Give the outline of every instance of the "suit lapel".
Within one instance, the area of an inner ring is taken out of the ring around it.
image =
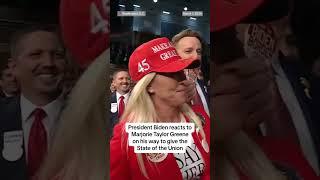
[[[111,102],[110,104],[109,111],[111,116],[110,123],[112,131],[113,131],[113,128],[118,121],[118,106],[116,96],[116,92],[115,92],[113,93],[112,93],[110,101]]]
[[[313,113],[311,108],[312,108],[313,99],[312,98],[311,100],[305,90],[309,87],[306,87],[304,83],[302,83],[302,79],[308,80],[310,78],[309,77],[300,64],[292,62],[290,63],[279,61],[282,68],[286,76],[289,81],[295,95],[302,111],[314,143],[316,152],[317,152],[318,162],[320,162],[320,148],[318,145],[320,141],[320,134],[318,130],[318,123],[317,118],[313,119],[314,117]]]
[[[26,162],[25,149],[21,115],[20,98],[16,97],[11,99],[4,105],[3,110],[1,115],[3,119],[2,123],[1,134],[1,150],[2,152],[0,160],[1,162],[1,179],[10,179],[14,180],[23,179],[27,179],[27,171]],[[22,147],[22,153],[21,157],[14,161],[9,161],[5,154],[5,147],[8,147],[9,143],[5,144],[4,139],[4,135],[10,133],[14,132],[18,132],[22,133],[22,144],[15,146],[9,148],[7,152],[18,152]]]
[[[197,79],[197,81],[201,89],[207,103],[209,106],[209,102],[207,90],[204,88],[206,88],[205,83],[201,80]]]

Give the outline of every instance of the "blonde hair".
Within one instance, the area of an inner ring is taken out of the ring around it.
[[[235,180],[240,179],[237,171],[234,166],[238,167],[241,172],[253,180],[284,180],[287,178],[277,170],[272,163],[256,143],[249,138],[244,132],[239,132],[232,137],[228,139],[224,142],[220,144],[216,144],[215,168],[215,178],[223,180]]]
[[[129,99],[124,113],[119,121],[124,121],[134,123],[152,123],[159,122],[156,110],[152,100],[148,92],[148,87],[156,75],[156,73],[150,73],[145,76],[140,80],[137,83],[134,87],[132,91]],[[199,129],[200,129],[200,133],[203,138],[206,138],[202,126],[201,121],[197,115],[193,111],[190,106],[185,102],[180,108],[180,113],[184,114],[189,118],[192,123],[192,120]],[[144,176],[148,178],[147,172],[143,162],[142,154],[137,154],[138,164],[141,171]],[[127,145],[122,147],[129,147]]]
[[[55,138],[49,150],[47,158],[46,158],[43,166],[39,173],[39,179],[61,179],[94,180],[103,180],[107,179],[107,165],[108,159],[106,156],[108,149],[106,125],[106,88],[105,84],[108,78],[106,77],[108,54],[110,53],[109,48],[99,56],[87,69],[76,84],[71,93],[70,100],[64,110],[60,119],[59,125],[55,135]]]

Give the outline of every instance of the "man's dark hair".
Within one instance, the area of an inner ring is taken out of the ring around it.
[[[119,69],[115,71],[112,76],[112,80],[114,80],[116,76],[119,72],[127,72],[129,74],[128,70],[124,69]]]
[[[60,35],[59,35],[57,27],[52,25],[31,25],[33,26],[29,26],[17,31],[12,34],[10,42],[10,49],[11,57],[15,57],[17,56],[19,51],[17,50],[19,49],[18,46],[21,40],[27,35],[34,32],[41,31],[50,32],[56,34],[60,41],[61,41]]]

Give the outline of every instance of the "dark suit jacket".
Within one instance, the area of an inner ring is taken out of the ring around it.
[[[15,98],[4,99],[0,101],[0,147],[1,151],[0,158],[0,180],[23,180],[27,179],[27,171],[25,151],[24,147],[24,143],[20,146],[14,147],[10,147],[9,151],[15,151],[15,148],[22,148],[23,152],[22,156],[17,160],[12,162],[5,159],[3,155],[4,145],[4,133],[12,131],[23,131],[22,126],[20,102],[20,97],[13,97]]]
[[[289,61],[281,61],[280,59],[280,63],[285,73],[293,88],[296,97],[299,103],[302,110],[308,126],[315,145],[315,149],[317,153],[318,157],[318,162],[320,162],[320,117],[319,108],[320,102],[319,90],[319,85],[320,81],[313,80],[304,68],[303,64],[299,62]],[[306,87],[309,86],[302,82],[302,78],[306,79],[309,82],[311,87]],[[311,96],[311,100],[308,96],[306,92],[308,88]]]
[[[0,98],[5,98],[6,97],[2,90],[0,88]]]
[[[207,93],[208,89],[208,88],[204,81],[202,80],[197,79],[197,81],[199,85],[200,86],[203,93],[205,97],[207,105],[209,106],[209,102],[208,91]]]
[[[0,89],[0,98],[9,98],[11,97],[7,97],[4,92]]]
[[[0,180],[28,180],[27,169],[26,157],[25,152],[25,145],[23,134],[22,122],[20,102],[20,96],[15,96],[17,97],[3,98],[0,102],[0,147],[1,151],[0,156]],[[22,148],[23,152],[21,157],[15,161],[8,161],[3,155],[3,151],[5,146],[4,139],[4,134],[13,131],[21,131],[22,135],[22,142],[21,146],[16,146],[8,148],[7,147],[7,151],[13,152]],[[63,104],[61,108],[63,108],[65,104]]]
[[[12,98],[16,96],[17,95],[9,96],[9,97],[5,95],[5,94],[0,88],[0,99],[4,99],[2,98],[6,99],[7,98]]]
[[[117,103],[116,92],[113,92],[111,95],[110,103],[110,107],[109,109],[111,120],[110,118],[110,123],[112,132],[113,132],[113,128],[115,125],[116,124],[117,124],[119,120],[118,117],[118,109],[117,107],[115,112],[112,112],[111,110],[113,102],[114,103],[118,104]]]

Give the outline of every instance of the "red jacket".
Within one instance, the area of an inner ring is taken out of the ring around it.
[[[257,143],[271,161],[276,165],[278,169],[285,173],[289,176],[299,177],[305,180],[319,180],[320,177],[317,177],[315,173],[304,157],[300,149],[299,145],[286,139],[277,138],[263,137],[254,138],[256,143]],[[239,173],[241,177],[240,180],[249,180],[249,178],[240,172]]]
[[[143,174],[142,174],[138,164],[137,157],[132,146],[127,146],[128,134],[124,131],[125,125],[125,121],[122,121],[114,127],[114,135],[110,142],[110,180],[147,180]],[[143,153],[142,155],[146,169],[148,175],[150,180],[181,180],[182,176],[174,155],[170,153],[164,160],[155,164],[147,160],[147,158]],[[194,141],[200,152],[205,163],[205,167],[203,175],[201,177],[202,180],[210,180],[210,152],[206,153],[201,144],[196,132],[192,133]],[[204,117],[206,122],[204,126],[205,135],[210,148],[210,120],[203,109],[197,108],[193,110]],[[186,118],[187,122],[189,121],[187,116]]]

